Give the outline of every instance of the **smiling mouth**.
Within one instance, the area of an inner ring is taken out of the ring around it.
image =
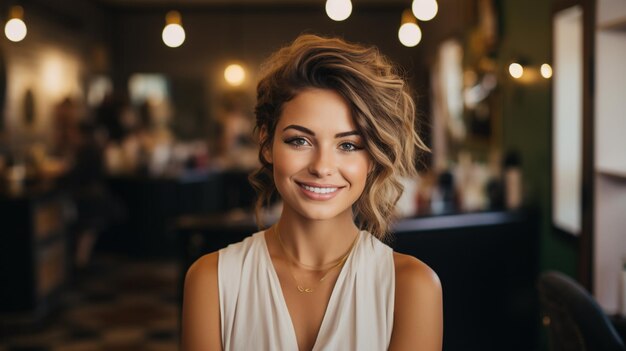
[[[339,187],[320,187],[307,185],[302,183],[298,183],[298,185],[308,191],[313,192],[317,194],[329,194],[334,193],[341,188]]]

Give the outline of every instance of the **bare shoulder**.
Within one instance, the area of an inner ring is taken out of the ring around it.
[[[438,276],[429,266],[420,260],[412,256],[395,252],[394,253],[394,263],[396,275],[396,286],[400,285],[404,288],[413,290],[413,292],[421,291],[425,293],[436,293],[441,291],[441,284]]]
[[[185,277],[183,303],[182,324],[181,343],[182,349],[186,351],[205,350],[221,350],[221,335],[218,280],[218,264],[219,252],[214,252],[205,255],[194,262],[188,270]]]
[[[187,271],[185,278],[185,285],[194,283],[192,284],[200,283],[212,280],[211,278],[217,278],[218,268],[219,250],[211,253],[206,254],[199,258],[191,265]]]
[[[438,276],[427,264],[412,256],[393,252],[396,277],[394,320],[393,331],[389,350],[401,350],[412,349],[416,345],[420,345],[420,350],[441,350],[443,334],[443,320],[442,287]]]

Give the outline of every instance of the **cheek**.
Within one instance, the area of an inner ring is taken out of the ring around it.
[[[298,157],[298,155],[294,155],[292,151],[278,145],[274,145],[272,156],[275,181],[278,184],[287,181],[287,179],[301,170],[306,167],[306,161],[304,157]]]
[[[347,162],[343,168],[344,173],[345,177],[349,179],[353,186],[364,187],[366,181],[370,163],[368,157],[363,157],[353,162]]]

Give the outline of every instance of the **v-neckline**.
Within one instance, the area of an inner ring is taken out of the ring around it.
[[[295,331],[295,327],[289,311],[279,278],[272,260],[267,243],[266,236],[267,231],[263,231],[262,234],[264,251],[266,258],[268,261],[268,269],[275,285],[277,286],[280,292],[279,302],[281,313],[289,318],[289,323],[291,331],[292,341],[295,342],[295,350],[299,350],[297,335]],[[321,335],[327,323],[328,311],[336,304],[337,284],[346,275],[348,270],[346,267],[350,265],[355,252],[361,240],[362,233],[359,229],[357,241],[345,262],[341,268],[340,272],[333,286],[329,300],[324,313],[320,327],[316,336],[315,341],[311,350],[315,351],[318,345],[319,336]]]

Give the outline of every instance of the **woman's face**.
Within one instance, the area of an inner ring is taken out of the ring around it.
[[[352,216],[352,206],[363,192],[371,162],[369,154],[365,149],[363,137],[358,133],[348,105],[340,95],[333,90],[308,89],[301,92],[293,99],[283,105],[283,110],[276,128],[271,150],[267,150],[265,156],[273,165],[273,173],[276,186],[286,206],[306,218],[318,220],[334,218],[342,214]]]

